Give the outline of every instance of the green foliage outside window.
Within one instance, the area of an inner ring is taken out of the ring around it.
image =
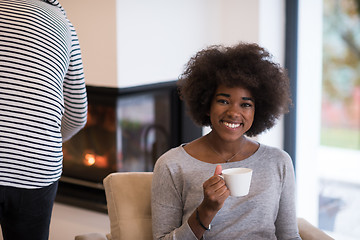
[[[322,92],[321,143],[322,145],[354,149],[360,149],[360,10],[360,0],[324,0],[323,11],[323,75]]]

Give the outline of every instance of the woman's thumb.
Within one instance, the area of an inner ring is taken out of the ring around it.
[[[222,172],[222,166],[221,165],[217,165],[215,170],[214,175],[220,175]]]

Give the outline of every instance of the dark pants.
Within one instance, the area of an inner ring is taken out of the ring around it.
[[[5,240],[47,240],[49,236],[49,228],[53,205],[57,190],[58,182],[56,182],[51,185],[40,189],[25,189],[10,187],[0,186],[0,222],[4,239]]]

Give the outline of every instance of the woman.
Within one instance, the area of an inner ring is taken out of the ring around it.
[[[153,239],[282,239],[300,239],[297,228],[295,208],[295,182],[292,162],[288,154],[281,150],[261,144],[249,138],[257,135],[271,128],[281,114],[286,113],[291,102],[289,90],[289,82],[286,72],[277,64],[271,61],[271,56],[266,50],[255,44],[241,43],[233,47],[213,46],[199,52],[189,61],[178,83],[181,96],[186,103],[193,121],[202,126],[212,126],[210,133],[191,142],[170,150],[157,160],[154,171],[152,191]],[[220,176],[223,168],[244,167],[254,169],[249,194],[243,197],[233,197]]]

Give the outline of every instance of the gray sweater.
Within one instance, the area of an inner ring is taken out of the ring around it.
[[[210,230],[204,233],[204,239],[240,239],[253,240],[262,239],[266,240],[277,239],[301,239],[298,233],[295,208],[295,182],[292,162],[287,152],[268,146],[260,145],[259,149],[250,157],[241,161],[221,164],[223,169],[235,167],[247,167],[253,169],[253,175],[249,194],[244,197],[235,197],[229,196],[221,210],[217,214],[212,221]],[[179,147],[170,150],[158,159],[155,166],[152,187],[152,214],[154,239],[169,239],[186,240],[197,239],[186,221],[203,200],[203,193],[202,184],[213,175],[217,164],[205,163],[190,156],[181,145]]]

